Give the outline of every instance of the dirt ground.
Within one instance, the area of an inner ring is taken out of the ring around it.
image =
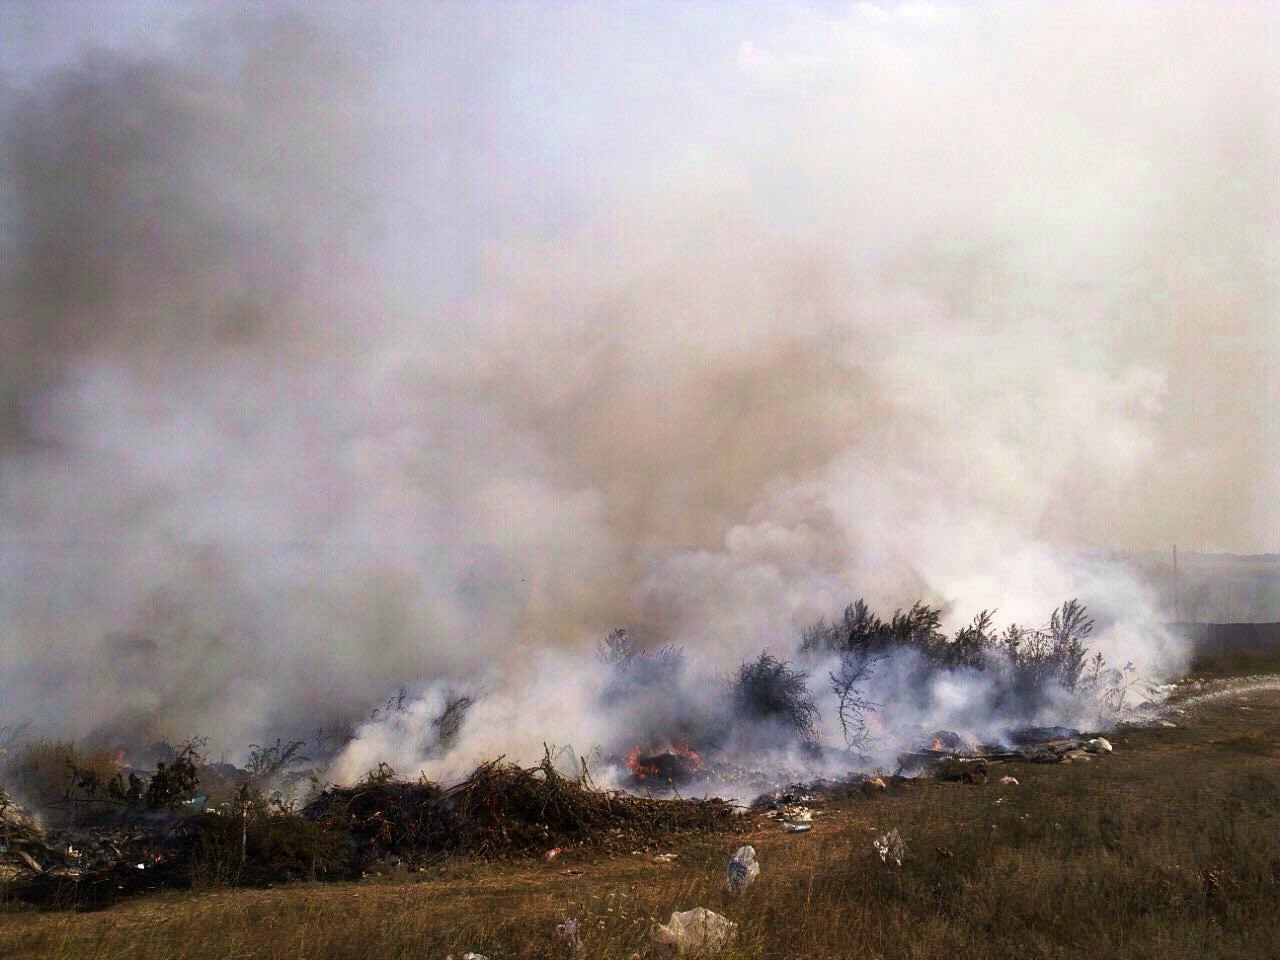
[[[1170,726],[1115,733],[1116,753],[1096,760],[1058,765],[997,765],[988,785],[914,781],[869,794],[855,789],[819,807],[811,833],[789,834],[773,821],[752,813],[747,837],[710,835],[671,849],[655,848],[609,857],[567,850],[550,862],[488,863],[457,861],[352,882],[153,895],[95,912],[39,912],[10,905],[0,912],[0,956],[18,958],[423,958],[439,960],[471,950],[497,958],[658,956],[644,935],[654,919],[699,905],[720,911],[741,925],[726,958],[1051,957],[1280,957],[1280,691],[1263,685],[1224,696],[1201,697]],[[739,843],[754,844],[762,866],[761,878],[741,897],[724,890],[724,865]],[[872,841],[892,827],[906,839],[908,858],[900,868],[880,861]],[[576,952],[554,936],[555,925],[576,918],[584,946]],[[679,854],[672,864],[653,861],[660,851]],[[1005,774],[1018,778],[1018,786],[998,785]]]

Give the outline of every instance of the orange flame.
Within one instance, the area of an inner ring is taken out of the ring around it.
[[[701,756],[684,741],[676,741],[666,746],[645,748],[637,745],[630,749],[625,758],[626,765],[637,778],[642,779],[658,775],[660,771],[655,759],[663,754],[671,754],[681,756],[690,762],[690,770],[695,771],[701,768],[703,763]],[[643,754],[648,763],[642,762],[641,758]]]

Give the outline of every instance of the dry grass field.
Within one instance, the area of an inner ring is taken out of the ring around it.
[[[790,834],[754,813],[748,840],[758,849],[763,874],[744,896],[733,898],[723,889],[723,868],[739,837],[711,835],[678,849],[674,864],[654,863],[656,849],[612,857],[583,857],[570,850],[548,863],[445,862],[419,873],[372,877],[356,882],[164,894],[133,899],[101,911],[37,911],[10,904],[0,916],[0,956],[49,960],[213,958],[379,958],[439,958],[475,950],[492,958],[563,958],[572,952],[553,936],[555,924],[576,917],[585,945],[573,956],[611,958],[652,955],[644,934],[652,919],[703,904],[740,923],[740,937],[721,957],[782,958],[1276,957],[1280,951],[1280,692],[1255,692],[1205,703],[1178,720],[1180,725],[1117,733],[1114,754],[1091,762],[997,767],[1020,780],[1018,787],[907,781],[875,794],[852,791],[827,803],[810,833]],[[906,839],[909,857],[900,868],[880,862],[872,838],[895,826]]]

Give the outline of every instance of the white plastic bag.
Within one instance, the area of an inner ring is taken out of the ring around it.
[[[739,893],[745,891],[760,873],[760,866],[756,858],[756,853],[752,845],[744,845],[737,850],[727,866],[726,871],[726,880],[731,893]]]
[[[737,935],[738,925],[725,917],[702,907],[683,912],[673,912],[668,923],[654,926],[650,932],[650,938],[655,943],[673,945],[678,955],[696,952],[710,953],[720,949]]]
[[[891,863],[900,868],[907,856],[906,845],[897,828],[894,828],[873,842],[873,847],[879,855],[883,863]]]

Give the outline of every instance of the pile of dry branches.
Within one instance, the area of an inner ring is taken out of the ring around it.
[[[630,849],[684,831],[731,827],[736,819],[732,805],[720,799],[654,799],[598,789],[588,781],[568,778],[557,772],[547,756],[536,767],[525,768],[498,760],[480,766],[464,781],[447,789],[426,781],[412,782],[396,781],[385,771],[351,787],[330,788],[306,808],[305,815],[323,824],[349,832],[370,853],[418,854],[453,851],[480,856],[516,856],[541,854],[554,847],[578,844]]]

